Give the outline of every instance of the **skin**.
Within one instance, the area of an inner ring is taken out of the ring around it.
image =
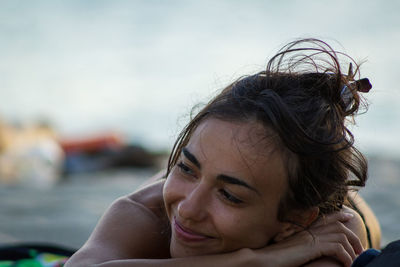
[[[172,257],[182,257],[229,252],[245,247],[254,249],[263,247],[275,236],[282,231],[288,225],[277,220],[278,205],[287,188],[285,171],[283,162],[279,152],[273,150],[272,145],[260,140],[257,136],[263,127],[255,123],[237,124],[214,119],[210,119],[202,123],[194,133],[182,154],[177,165],[173,169],[164,186],[164,200],[172,231],[170,249]]]
[[[102,218],[87,242],[67,263],[65,267],[76,266],[248,266],[298,266],[306,264],[314,266],[348,266],[363,249],[358,234],[363,240],[363,233],[356,230],[362,225],[352,210],[329,215],[312,223],[306,232],[302,228],[287,222],[277,221],[277,210],[280,197],[284,194],[287,187],[284,169],[279,152],[266,140],[259,140],[259,131],[261,126],[255,123],[232,123],[208,118],[196,129],[178,163],[174,168],[167,179],[151,184],[128,196],[116,200]],[[316,213],[314,209],[301,214],[295,213],[299,224],[309,224],[314,220]],[[280,241],[272,245],[266,245],[274,239]]]

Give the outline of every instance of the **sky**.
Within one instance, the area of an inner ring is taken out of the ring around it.
[[[307,37],[321,38],[359,61],[365,61],[361,70],[362,77],[368,77],[373,85],[372,91],[366,95],[370,105],[368,112],[357,117],[357,126],[352,129],[362,152],[400,158],[400,92],[397,86],[398,68],[400,61],[400,20],[398,16],[400,1],[365,0],[361,1],[271,1],[208,1],[113,1],[1,0],[0,5],[0,116],[3,120],[23,122],[46,118],[62,136],[81,136],[110,131],[118,131],[125,134],[131,142],[138,142],[154,149],[169,148],[187,119],[192,106],[206,101],[220,89],[242,75],[250,74],[263,69],[268,59],[284,44],[296,38]]]

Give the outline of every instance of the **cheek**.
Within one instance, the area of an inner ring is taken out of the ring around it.
[[[228,250],[245,247],[252,248],[261,248],[268,244],[271,239],[279,232],[280,226],[280,222],[276,220],[273,216],[266,214],[261,209],[252,209],[246,210],[245,208],[242,210],[231,210],[219,211],[214,221],[220,233],[223,238]]]
[[[168,217],[170,218],[171,209],[175,202],[176,204],[180,199],[184,198],[185,193],[187,190],[187,184],[182,181],[174,175],[174,171],[172,171],[172,172],[167,178],[163,188],[163,198]]]

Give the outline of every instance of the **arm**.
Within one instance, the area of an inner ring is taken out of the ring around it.
[[[280,266],[284,267],[299,266],[322,255],[328,255],[347,263],[351,262],[352,247],[357,240],[352,236],[352,232],[336,223],[338,219],[343,213],[332,215],[324,227],[315,226],[313,230],[315,239],[305,231],[275,245],[256,250],[244,249],[224,254],[200,256],[187,258],[165,259],[158,259],[161,255],[155,252],[158,243],[153,243],[161,240],[157,237],[147,236],[148,233],[159,228],[153,226],[152,230],[146,229],[154,218],[153,214],[146,215],[148,211],[143,211],[140,206],[133,205],[136,219],[138,215],[144,216],[145,220],[139,220],[141,223],[124,219],[125,215],[121,217],[122,211],[131,210],[131,203],[125,199],[120,199],[114,203],[103,217],[88,241],[67,263],[65,267],[78,266],[114,267],[145,266],[189,266],[194,267],[201,266]],[[132,237],[131,243],[125,241],[130,239],[126,237],[136,232],[136,236]],[[337,239],[337,231],[345,239]],[[136,231],[129,229],[128,225],[133,225]],[[344,222],[348,218],[340,218]],[[127,220],[131,224],[124,224]]]
[[[331,247],[328,242],[315,243],[308,233],[303,233],[285,242],[280,242],[278,247],[270,246],[259,250],[243,249],[233,252],[224,254],[175,259],[169,259],[169,237],[166,233],[168,226],[163,219],[163,207],[162,194],[163,180],[142,189],[130,196],[121,198],[114,202],[101,219],[85,245],[67,261],[66,267],[77,266],[100,266],[104,267],[123,266],[223,266],[298,266],[322,255],[332,255],[340,260],[346,260],[352,252],[352,248],[348,241],[351,237],[351,232],[344,232],[345,239],[332,241],[338,244],[343,243],[343,246]],[[328,239],[336,236],[336,232],[344,230],[333,224],[331,228],[324,228],[327,232],[316,231],[316,235],[327,235]],[[335,222],[339,219],[337,214],[329,220]],[[285,262],[278,262],[284,258]],[[341,217],[342,221],[348,220]]]
[[[222,254],[183,258],[155,259],[138,259],[116,260],[94,265],[91,266],[96,267],[122,267],[149,266],[178,267],[185,267],[189,266],[193,267],[216,266],[228,266],[239,267],[258,266],[253,263],[255,263],[253,253],[248,249],[243,249],[238,251],[230,253]],[[277,266],[272,264],[265,264],[266,267],[271,266]]]

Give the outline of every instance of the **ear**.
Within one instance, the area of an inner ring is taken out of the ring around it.
[[[319,207],[314,207],[305,211],[301,210],[292,211],[288,217],[287,221],[281,223],[281,228],[278,234],[273,238],[274,242],[278,242],[287,238],[295,234],[296,233],[301,231],[308,227],[312,222],[314,222],[318,215],[319,211]]]

